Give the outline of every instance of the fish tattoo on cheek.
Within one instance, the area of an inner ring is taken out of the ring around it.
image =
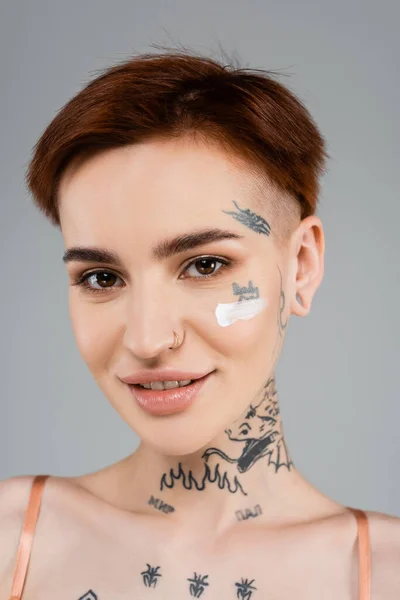
[[[266,298],[260,298],[258,287],[254,287],[251,279],[248,286],[241,286],[234,282],[232,285],[234,295],[239,296],[238,301],[230,303],[219,303],[216,308],[215,313],[218,324],[222,327],[228,326],[240,319],[247,320],[253,318],[263,310],[267,306],[267,302]]]

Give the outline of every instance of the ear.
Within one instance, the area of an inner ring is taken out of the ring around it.
[[[305,316],[309,313],[314,295],[322,280],[324,272],[324,261],[325,243],[323,227],[320,219],[314,215],[303,219],[293,235],[291,247],[292,249],[291,258],[293,266],[293,271],[291,303],[291,313],[299,316]]]

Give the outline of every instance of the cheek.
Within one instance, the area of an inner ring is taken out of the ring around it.
[[[267,301],[265,306],[256,314],[247,320],[239,319],[225,327],[219,327],[219,331],[220,339],[225,341],[226,354],[240,361],[241,359],[251,369],[256,368],[258,364],[263,365],[264,369],[267,365],[268,359],[272,352],[276,337],[276,317],[274,313],[275,309],[273,303]]]
[[[70,300],[70,315],[73,332],[79,352],[85,362],[93,373],[102,368],[106,365],[110,356],[114,344],[113,339],[115,333],[118,329],[118,324],[113,322],[113,312],[107,309],[107,304],[86,303],[74,298]]]
[[[199,335],[220,355],[227,358],[246,359],[252,358],[256,355],[265,362],[275,343],[277,334],[277,303],[273,295],[265,295],[254,301],[230,302],[229,297],[208,299],[206,307],[203,303],[192,307],[192,312],[189,318],[192,325],[197,326]]]

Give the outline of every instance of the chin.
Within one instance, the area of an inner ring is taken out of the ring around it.
[[[222,433],[224,435],[223,430],[216,431],[206,426],[208,425],[193,427],[181,423],[177,424],[165,419],[156,428],[152,430],[151,425],[144,426],[141,433],[136,427],[136,433],[140,438],[143,445],[150,447],[156,452],[166,456],[182,457],[187,457],[198,454],[200,458],[206,449],[212,445],[218,435]]]

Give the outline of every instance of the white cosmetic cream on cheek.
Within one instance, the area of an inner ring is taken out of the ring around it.
[[[226,303],[219,303],[216,308],[215,313],[218,324],[222,327],[228,326],[240,319],[245,320],[253,318],[263,310],[267,306],[267,302],[266,298],[258,298]]]

